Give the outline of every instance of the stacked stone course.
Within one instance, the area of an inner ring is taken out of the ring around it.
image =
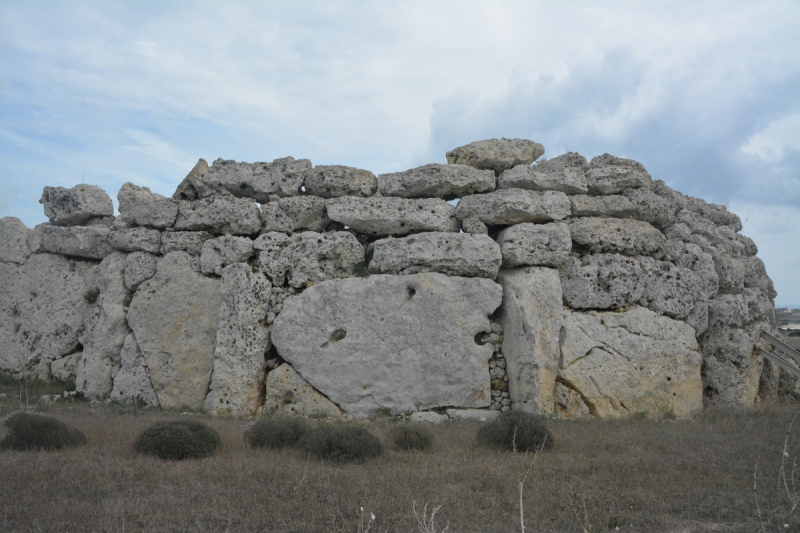
[[[759,334],[775,329],[774,289],[752,240],[740,234],[741,220],[723,207],[682,195],[651,176],[641,163],[604,154],[589,161],[575,152],[536,162],[545,148],[522,139],[491,139],[449,151],[447,162],[379,176],[365,170],[287,158],[250,164],[219,159],[210,166],[201,159],[169,199],[127,182],[118,193],[119,216],[114,217],[109,197],[96,186],[46,187],[41,202],[50,221],[30,230],[14,217],[0,219],[0,372],[73,380],[85,396],[236,415],[273,411],[306,415],[366,417],[377,412],[418,413],[417,418],[481,416],[514,408],[556,417],[615,417],[633,414],[692,416],[706,405],[750,405],[776,388],[779,372],[758,358]]]

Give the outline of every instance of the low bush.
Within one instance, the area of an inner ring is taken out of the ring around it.
[[[429,429],[417,424],[401,424],[392,428],[389,433],[389,439],[394,445],[403,450],[423,450],[429,448],[433,443],[434,439],[434,435]]]
[[[212,455],[219,446],[220,438],[216,431],[200,422],[191,420],[175,420],[155,423],[140,433],[132,446],[137,453],[154,456],[166,460],[180,460],[206,457]]]
[[[528,451],[538,451],[543,445],[545,449],[551,449],[555,443],[552,435],[545,425],[542,417],[519,411],[509,411],[486,423],[479,429],[477,437],[478,441],[485,445],[507,450]]]
[[[81,446],[86,443],[86,437],[81,431],[54,418],[25,412],[18,412],[10,415],[6,418],[5,425],[11,430],[0,443],[0,449],[21,451],[32,450],[56,450]]]
[[[279,449],[295,445],[302,436],[306,434],[309,430],[308,424],[302,420],[295,418],[267,418],[258,421],[245,431],[244,436],[244,440],[250,447],[257,448],[264,448]]]
[[[380,440],[363,427],[344,425],[320,426],[305,434],[298,442],[298,447],[319,458],[339,462],[360,462],[366,459],[379,456],[382,452],[382,446]]]

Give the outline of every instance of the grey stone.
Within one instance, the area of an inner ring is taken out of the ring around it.
[[[711,221],[718,226],[728,226],[735,232],[742,231],[742,224],[740,219],[736,214],[728,212],[727,208],[722,205],[710,204],[704,200],[692,197],[686,197],[686,208],[702,217]]]
[[[487,235],[474,235],[467,233],[426,232],[401,238],[386,238],[375,241],[372,245],[373,256],[368,266],[370,273],[381,274],[413,274],[423,272],[440,272],[451,276],[480,277],[494,279],[497,275],[502,260],[499,245]]]
[[[264,382],[266,366],[265,354],[270,347],[269,330],[265,322],[265,317],[269,304],[271,285],[262,273],[252,271],[249,265],[236,264],[225,267],[222,271],[222,301],[219,313],[213,371],[209,392],[204,403],[204,410],[212,413],[239,416],[254,414],[258,405],[261,387]]]
[[[15,217],[4,217],[0,219],[0,262],[8,262],[20,264],[24,264],[31,254],[31,250],[28,241],[30,231],[21,220]]]
[[[651,176],[640,163],[629,159],[620,158],[606,154],[591,159],[590,167],[586,174],[589,194],[598,195],[618,194],[627,189],[645,187],[650,187],[652,180]]]
[[[275,286],[283,286],[288,283],[291,287],[302,288],[308,284],[335,278],[351,277],[357,275],[357,270],[366,273],[364,266],[364,248],[350,232],[332,232],[326,233],[304,232],[294,234],[290,236],[275,232],[262,235],[254,243],[255,249],[260,251],[258,258],[261,269]]]
[[[725,253],[721,253],[717,252],[712,254],[716,272],[719,280],[719,293],[726,294],[732,294],[741,293],[744,288],[744,281],[746,272],[744,263],[740,259],[736,259]]]
[[[94,217],[101,216],[111,216],[114,212],[113,203],[107,194],[100,188],[93,185],[80,184],[70,189],[59,187],[45,187],[39,203],[43,204],[45,216],[49,218],[50,223],[59,226],[74,226],[79,225]]]
[[[53,361],[50,365],[50,374],[51,378],[66,382],[70,382],[75,383],[77,376],[78,369],[81,363],[83,352],[77,352]]]
[[[416,423],[439,423],[448,421],[449,417],[446,415],[431,411],[419,411],[410,414],[410,421]]]
[[[731,327],[736,328],[743,328],[754,322],[760,322],[769,321],[774,310],[774,306],[769,298],[761,290],[754,288],[747,288],[740,294],[721,294],[716,296],[709,301],[709,326],[715,328]]]
[[[360,233],[371,235],[403,235],[416,232],[429,231],[459,232],[459,221],[455,218],[455,207],[440,199],[410,199],[387,197],[372,197],[368,198],[342,197],[327,200],[327,212],[330,219],[340,223]]]
[[[383,174],[378,177],[378,189],[383,196],[392,196],[410,198],[423,198],[427,197],[453,199],[468,195],[493,191],[495,187],[496,178],[492,170],[481,170],[465,165],[429,164],[402,172]]]
[[[289,214],[282,209],[278,201],[280,197],[273,195],[268,203],[261,205],[262,233],[277,232],[281,232],[289,234],[294,231],[294,222]]]
[[[675,210],[671,203],[648,188],[634,188],[632,189],[627,189],[622,193],[631,203],[634,208],[634,218],[648,222],[661,229],[671,226],[675,220]]]
[[[563,192],[549,191],[540,192],[517,189],[502,189],[491,193],[468,196],[461,199],[456,209],[456,215],[461,221],[473,216],[488,225],[509,225],[527,222],[537,222],[541,223],[559,220],[569,217],[571,209],[569,199]]]
[[[562,221],[546,224],[537,224],[527,223],[517,224],[504,229],[498,234],[497,240],[502,253],[503,266],[510,267],[529,265],[558,267],[564,264],[569,259],[572,246],[571,234],[568,225]]]
[[[597,196],[578,195],[570,197],[571,209],[571,215],[574,217],[610,217],[625,218],[632,217],[635,211],[634,205],[624,196],[619,195]]]
[[[446,412],[447,417],[451,420],[475,420],[484,421],[496,418],[500,415],[500,412],[496,410],[482,409],[447,409]]]
[[[480,169],[491,169],[498,175],[504,171],[518,165],[529,165],[545,153],[544,147],[540,144],[529,140],[500,138],[478,141],[454,149],[446,153],[448,164],[468,165]]]
[[[156,273],[157,259],[155,255],[145,252],[134,252],[127,255],[126,260],[124,279],[125,286],[131,291],[136,290],[141,283],[153,277]]]
[[[744,258],[741,260],[744,266],[745,271],[744,286],[748,288],[758,288],[770,299],[775,299],[777,293],[774,288],[773,282],[767,274],[763,261],[757,257],[753,256]]]
[[[211,194],[211,190],[203,184],[203,180],[209,169],[207,162],[202,157],[189,173],[179,185],[172,197],[173,199],[181,201],[193,201],[201,198],[201,193],[205,196]]]
[[[634,256],[642,254],[658,257],[662,255],[667,240],[662,233],[647,222],[630,219],[614,219],[590,217],[572,219],[568,221],[573,243],[579,247],[594,253],[613,252]]]
[[[645,287],[639,303],[651,310],[681,320],[685,320],[693,326],[698,334],[702,333],[708,325],[708,296],[702,292],[702,282],[699,276],[689,269],[676,266],[668,261],[660,261],[647,257],[641,257],[640,261]],[[691,316],[693,320],[687,320]]]
[[[162,244],[160,251],[162,255],[166,255],[171,252],[176,251],[183,251],[196,256],[201,254],[202,248],[205,241],[214,237],[214,235],[206,231],[176,231],[174,232],[164,232],[161,237]]]
[[[355,196],[368,197],[373,195],[378,187],[378,180],[372,172],[352,167],[337,165],[318,165],[306,171],[304,184],[306,193],[312,195],[324,198],[330,198],[346,196]]]
[[[693,235],[699,235],[710,241],[717,238],[717,226],[711,221],[687,209],[679,211],[676,215],[676,223],[681,223],[686,225]]]
[[[213,357],[221,298],[219,280],[204,277],[191,268],[191,256],[183,252],[172,252],[159,261],[156,276],[140,285],[131,302],[127,317],[150,372],[152,383],[162,408],[173,409],[184,407],[198,409],[202,407],[209,386],[213,365]]]
[[[579,258],[572,257],[560,271],[564,304],[572,308],[579,309],[614,309],[628,306],[636,302],[642,297],[645,285],[640,265],[636,259],[616,254],[596,254]]]
[[[114,378],[113,387],[110,398],[114,401],[122,403],[140,403],[146,406],[158,407],[160,405],[152,384],[148,367],[140,351],[134,333],[126,336],[120,356],[120,368]]]
[[[251,200],[229,196],[220,196],[192,202],[180,202],[178,215],[175,225],[175,230],[208,231],[215,234],[252,235],[260,233],[261,227],[260,211],[257,204]]]
[[[527,165],[519,165],[505,171],[498,178],[497,189],[514,188],[538,191],[554,190],[564,192],[568,194],[587,194],[588,188],[585,173],[589,166],[585,158],[577,153],[571,152],[540,163],[531,167]]]
[[[591,413],[588,407],[581,397],[580,393],[557,380],[553,393],[554,405],[554,413],[557,418],[564,419],[578,419],[590,417]]]
[[[685,223],[676,223],[666,227],[663,231],[664,235],[670,240],[680,241],[688,243],[691,242],[692,232]]]
[[[279,231],[290,233],[301,230],[322,232],[330,222],[326,212],[326,203],[325,199],[313,196],[300,196],[288,198],[275,198],[262,207],[262,217],[264,224],[262,232]]]
[[[479,346],[475,342],[476,335],[490,331],[488,316],[500,305],[502,291],[499,285],[483,278],[458,278],[436,273],[426,273],[407,276],[378,275],[362,278],[324,281],[309,288],[300,295],[286,300],[272,327],[272,340],[279,354],[310,384],[349,414],[360,417],[369,416],[376,408],[386,408],[395,413],[424,410],[439,406],[484,407],[490,404],[488,363],[493,351],[490,345]]]
[[[150,229],[141,227],[117,231],[112,231],[109,236],[109,241],[112,247],[124,252],[129,252],[142,251],[159,254],[161,247],[161,232],[156,229]]]
[[[282,415],[330,418],[343,418],[344,414],[336,405],[309,385],[290,365],[284,363],[266,375],[266,392],[264,406],[265,411]]]
[[[120,218],[126,223],[136,225],[163,229],[174,225],[178,212],[178,204],[173,200],[152,192],[146,187],[140,187],[128,182],[124,184],[118,193],[117,197],[119,205]]]
[[[464,233],[477,234],[488,234],[488,228],[485,224],[475,217],[469,217],[461,222],[461,228]]]
[[[254,251],[253,241],[247,237],[239,237],[228,235],[224,235],[217,238],[205,241],[200,258],[201,272],[205,274],[210,274],[221,275],[223,268],[234,263],[240,263],[248,261],[253,255]],[[249,269],[249,265],[244,266]]]
[[[673,211],[676,212],[687,208],[689,198],[681,193],[674,190],[665,184],[665,182],[661,180],[654,180],[651,185],[650,190],[668,202],[673,207]]]
[[[100,260],[115,250],[109,242],[111,233],[107,228],[99,227],[64,227],[42,224],[33,229],[29,235],[29,243],[33,251],[51,253],[69,256]]]
[[[665,259],[673,262],[676,266],[689,269],[699,276],[701,284],[700,288],[709,298],[717,293],[719,288],[719,278],[717,274],[712,255],[704,251],[697,245],[690,243],[685,243],[677,241],[668,241],[666,248]]]

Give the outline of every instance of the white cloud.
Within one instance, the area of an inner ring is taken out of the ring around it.
[[[782,159],[786,150],[791,149],[800,152],[800,113],[795,113],[776,120],[771,123],[763,130],[751,137],[741,149],[745,153],[759,156],[760,158],[773,163]]]

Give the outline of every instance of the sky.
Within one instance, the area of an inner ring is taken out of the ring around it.
[[[46,220],[39,199],[44,186],[99,185],[114,199],[122,184],[129,181],[169,197],[199,158],[268,161],[287,156],[310,159],[314,164],[343,164],[385,174],[445,160],[446,151],[476,140],[500,137],[532,139],[545,145],[547,158],[574,150],[589,158],[605,153],[635,159],[677,191],[725,205],[743,219],[742,233],[754,239],[777,290],[776,306],[800,305],[800,4],[797,0],[719,1],[550,1],[454,0],[232,2],[140,1],[69,2],[0,0],[0,216],[16,216],[31,227]]]

